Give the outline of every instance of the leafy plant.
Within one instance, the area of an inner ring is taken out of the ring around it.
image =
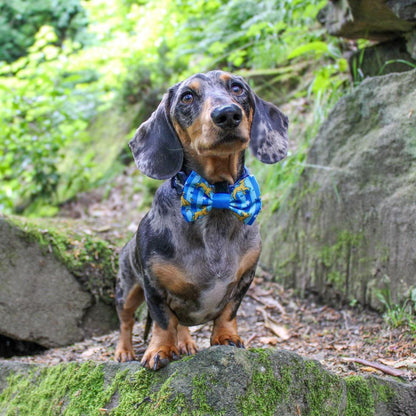
[[[225,69],[243,73],[264,98],[275,102],[303,97],[314,110],[315,118],[306,122],[292,115],[291,120],[300,121],[295,148],[281,165],[263,168],[267,194],[271,195],[278,183],[279,195],[286,195],[288,186],[296,181],[302,172],[308,142],[332,103],[345,89],[345,62],[341,57],[339,42],[327,37],[315,20],[316,11],[325,4],[325,0],[209,0],[162,0],[158,2],[126,0],[82,2],[90,21],[83,43],[70,40],[69,33],[62,37],[56,27],[40,28],[28,53],[11,64],[0,66],[0,113],[2,117],[0,145],[0,208],[7,212],[22,210],[39,212],[43,205],[55,205],[68,196],[64,189],[71,189],[71,195],[94,184],[98,176],[90,174],[95,162],[94,140],[88,129],[94,116],[115,107],[127,112],[136,112],[135,128],[153,110],[167,87],[195,72],[216,69]],[[62,27],[75,21],[70,19],[71,11],[77,9],[78,0],[72,0],[64,4],[59,3]],[[28,9],[27,21],[37,27],[34,15],[28,12],[34,3]],[[23,2],[12,3],[16,13]],[[44,2],[42,8],[53,3]],[[278,207],[281,197],[273,206]]]
[[[16,0],[12,1],[6,0],[0,0],[0,61],[12,62],[17,59],[26,55],[29,47],[33,45],[37,33],[42,26],[49,25],[53,27],[56,37],[54,40],[54,45],[62,45],[63,41],[68,38],[73,40],[82,41],[86,40],[86,28],[88,21],[85,11],[81,5],[79,0],[73,0],[59,1],[53,0],[31,1]]]
[[[67,71],[65,61],[68,55],[61,53],[61,49],[49,43],[57,39],[51,27],[44,27],[39,31],[35,44],[30,48],[29,55],[1,68],[0,87],[0,111],[2,122],[0,126],[0,175],[1,179],[0,206],[3,211],[22,210],[37,198],[52,199],[61,177],[59,167],[62,156],[62,149],[67,145],[69,140],[81,139],[86,126],[89,113],[87,108],[82,104],[81,99],[76,90],[77,80],[75,74]],[[73,161],[76,170],[77,161]]]
[[[391,297],[391,293],[389,289],[380,290],[376,293],[377,297],[384,307],[385,311],[383,316],[388,325],[394,328],[403,327],[407,326],[410,332],[416,337],[416,288],[413,288],[409,293],[409,295],[400,303],[394,303]]]

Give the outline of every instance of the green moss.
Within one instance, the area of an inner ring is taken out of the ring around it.
[[[294,413],[302,411],[302,415],[319,416],[338,416],[342,405],[342,388],[340,379],[336,376],[323,371],[319,364],[315,362],[307,362],[300,358],[296,359],[292,356],[288,361],[286,366],[279,368],[278,374],[274,373],[270,363],[270,356],[273,350],[251,349],[250,351],[256,353],[256,360],[260,370],[254,373],[246,395],[240,400],[239,407],[244,415],[251,415],[255,414],[270,415],[279,414],[279,409],[293,408]],[[305,380],[301,387],[296,384],[299,379]]]
[[[267,350],[253,349],[249,351],[255,352],[257,357],[255,359],[259,366],[259,371],[254,372],[246,396],[243,397],[238,405],[244,415],[261,414],[265,416],[275,414],[278,404],[287,397],[289,387],[291,380],[290,374],[286,371],[282,371],[279,375],[275,376],[271,367],[269,358],[269,354]]]
[[[315,274],[315,280],[326,284],[330,283],[348,298],[351,295],[353,280],[351,276],[353,264],[355,260],[354,257],[359,255],[362,246],[364,241],[364,237],[363,233],[353,233],[348,230],[342,230],[337,232],[335,242],[331,245],[326,245],[320,248],[310,245],[308,257],[312,259],[312,263],[316,263]],[[365,259],[360,259],[358,261],[365,261]],[[318,236],[318,240],[323,238]]]
[[[350,254],[352,248],[357,249],[359,248],[361,244],[363,239],[363,233],[354,234],[347,230],[343,230],[338,233],[336,241],[333,245],[323,247],[319,256],[321,261],[325,266],[329,268],[336,264],[339,259],[346,261],[348,261]]]
[[[370,389],[367,382],[361,377],[357,376],[351,376],[346,379],[347,385],[347,403],[346,416],[370,416],[375,415],[375,407],[374,398]]]
[[[211,403],[213,391],[227,392],[231,390],[225,380],[219,384],[220,376],[217,372],[205,371],[199,367],[184,365],[180,362],[174,363],[168,368],[155,373],[141,368],[136,365],[107,365],[105,374],[104,366],[93,363],[73,363],[41,368],[37,367],[27,374],[11,374],[8,378],[8,384],[0,395],[0,414],[6,416],[30,416],[34,415],[51,416],[59,415],[70,416],[95,416],[106,414],[113,416],[146,416],[159,415],[164,416],[183,415],[197,416],[229,414],[229,408],[237,409],[237,414],[251,415],[301,414],[305,416],[375,416],[381,403],[394,403],[396,394],[390,382],[376,378],[350,377],[343,379],[324,370],[317,362],[307,361],[290,353],[282,352],[277,362],[285,363],[277,367],[271,363],[276,362],[275,351],[254,349],[244,353],[252,368],[257,371],[245,373],[243,385],[248,382],[246,394],[238,399],[231,398],[228,408],[227,400],[222,401],[223,410],[218,402]],[[244,360],[235,362],[244,366]]]
[[[207,400],[207,396],[209,392],[217,382],[203,373],[194,377],[192,381],[193,390],[192,391],[192,401],[194,406],[199,410],[199,414],[204,415],[212,415],[214,414],[220,416],[224,414],[224,412],[218,412],[209,404]]]
[[[101,366],[89,363],[80,365],[74,364],[46,367],[39,371],[34,371],[27,376],[19,375],[11,375],[8,380],[8,386],[0,396],[0,409],[5,416],[17,415],[21,416],[46,415],[78,415],[87,414],[92,416],[100,414],[99,410],[108,398],[110,390],[103,390],[103,375]]]
[[[336,416],[340,414],[340,410],[342,406],[342,388],[340,380],[337,376],[331,374],[323,370],[316,362],[310,361],[305,361],[305,369],[303,373],[306,379],[306,401],[308,404],[310,415],[321,415]]]
[[[70,222],[57,221],[42,219],[27,219],[20,217],[10,216],[5,218],[8,223],[17,227],[22,233],[22,237],[28,241],[35,242],[46,252],[50,252],[73,273],[90,293],[108,303],[112,303],[113,295],[114,279],[117,272],[117,258],[114,247],[109,242],[92,237],[84,232],[77,232]]]
[[[71,416],[87,415],[92,416],[107,414],[114,416],[136,415],[144,416],[157,414],[164,415],[191,415],[191,410],[185,403],[184,397],[180,395],[173,396],[170,384],[174,374],[164,381],[162,375],[143,369],[132,374],[127,370],[118,372],[111,383],[106,387],[102,367],[93,363],[76,364],[78,363],[46,367],[41,370],[35,370],[28,375],[12,374],[8,379],[8,385],[0,395],[0,414],[7,416],[31,416],[35,415],[50,416],[60,415]]]
[[[345,379],[347,386],[347,403],[346,416],[371,416],[376,415],[377,403],[390,403],[394,401],[396,394],[394,390],[384,380],[372,378],[365,378],[357,376],[352,376]]]

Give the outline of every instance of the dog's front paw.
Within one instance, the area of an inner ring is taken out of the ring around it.
[[[180,354],[185,355],[193,355],[197,353],[198,351],[196,343],[194,341],[191,336],[189,332],[189,328],[179,325],[178,328],[178,347]]]
[[[122,362],[126,362],[135,360],[135,354],[132,347],[127,347],[120,343],[117,346],[114,357],[115,361]]]
[[[234,346],[240,348],[245,348],[243,340],[236,334],[220,333],[212,337],[211,341],[211,345],[227,345]]]
[[[159,346],[149,346],[146,351],[141,362],[142,366],[156,371],[157,370],[166,366],[170,361],[179,359],[179,354],[178,349],[173,345],[169,345],[163,346],[157,345]]]

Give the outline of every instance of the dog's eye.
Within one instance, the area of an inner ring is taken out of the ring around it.
[[[181,97],[181,102],[185,104],[191,104],[193,102],[194,98],[193,94],[190,92],[185,92]]]
[[[239,96],[243,93],[243,86],[241,84],[237,83],[233,83],[231,86],[231,91],[234,95]]]

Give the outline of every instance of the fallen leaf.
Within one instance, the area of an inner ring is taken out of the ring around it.
[[[383,359],[379,359],[379,361],[388,366],[394,367],[395,368],[399,368],[416,369],[416,359],[408,359],[400,361],[396,361]]]
[[[262,344],[267,345],[276,345],[279,341],[277,337],[260,337],[259,340]]]
[[[361,371],[367,372],[370,373],[378,373],[378,374],[382,373],[381,371],[377,369],[372,367],[364,366],[365,367],[361,367]]]
[[[284,326],[279,324],[262,308],[256,308],[263,316],[264,322],[264,326],[270,330],[273,333],[283,340],[288,340],[291,336],[288,331]]]
[[[268,321],[265,322],[265,327],[269,329],[272,332],[283,340],[287,340],[291,337],[288,330],[283,326],[281,325],[276,325],[275,323]]]

